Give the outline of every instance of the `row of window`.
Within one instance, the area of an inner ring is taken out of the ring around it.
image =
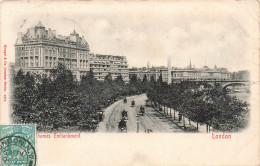
[[[93,71],[110,71],[123,72],[128,72],[129,74],[129,71],[127,70],[116,69],[106,68],[96,68],[94,69],[92,68]]]
[[[127,68],[127,66],[123,66],[111,65],[102,65],[94,64],[90,64],[90,67],[101,67],[106,68],[104,67],[113,68]]]
[[[110,65],[96,65],[90,64],[90,67],[110,67]]]
[[[64,61],[64,59],[60,59],[60,57],[57,62],[56,57],[52,58],[50,57],[46,57],[44,64],[44,67],[56,67],[58,64],[58,62],[65,62],[65,65],[70,68],[77,68],[77,61],[69,61],[71,60]],[[39,67],[39,61],[38,57],[34,57],[36,58],[34,60],[32,56],[31,58],[26,57],[25,58],[21,58],[21,67]],[[81,61],[80,64],[80,68],[87,68],[87,63]]]
[[[96,57],[96,59],[103,60],[113,60],[120,61],[124,61],[127,59],[123,58],[121,58],[110,56],[112,57],[107,58],[109,57]]]
[[[97,76],[102,75],[106,76],[108,73],[96,72],[94,72],[94,75]],[[120,75],[124,76],[128,76],[128,74],[116,73],[110,73],[112,76],[116,76]]]
[[[87,58],[88,52],[89,51],[77,51],[73,49],[61,48],[44,48],[44,51],[45,55],[49,55],[52,56],[50,55],[56,56],[56,54],[61,55],[64,53],[65,55],[67,54],[72,55],[72,58],[76,58],[76,53],[78,52],[80,56],[80,59],[84,59]],[[41,47],[20,47],[21,53],[22,56],[26,55],[27,57],[30,53],[30,55],[39,55],[39,52]]]
[[[77,58],[75,54],[71,54],[61,53],[57,55],[59,56],[57,57],[62,57],[66,58],[75,59]],[[21,52],[21,56],[25,56],[23,55],[28,56],[35,56],[33,55],[38,56],[39,54],[39,52],[35,52],[35,53],[33,52],[25,51],[25,55],[24,52]],[[56,56],[55,52],[53,55],[50,51],[49,55],[48,53],[44,55],[47,56]],[[86,55],[84,58],[84,56],[80,56],[80,59],[85,60],[87,59]]]

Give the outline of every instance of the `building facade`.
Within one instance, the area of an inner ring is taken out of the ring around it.
[[[148,68],[150,67],[146,68],[145,67],[143,68],[138,68],[132,67],[134,68],[129,69],[129,78],[130,78],[134,75],[136,75],[138,79],[144,80],[143,79],[145,74],[147,76],[147,80],[150,81],[151,77],[153,76],[155,80],[159,79],[160,73],[160,71],[161,67],[156,67]]]
[[[110,73],[112,77],[112,79],[114,79],[120,75],[121,75],[123,79],[125,82],[129,82],[129,71],[126,57],[124,56],[119,56],[105,55],[97,54],[93,56],[89,63],[90,64],[90,68],[93,72],[96,79],[99,80],[104,80],[105,77]]]
[[[25,72],[29,71],[33,73],[41,74],[43,73],[48,74],[49,70],[57,67],[58,63],[62,63],[73,72],[73,76],[79,79],[81,74],[86,74],[87,71],[89,71],[88,65],[89,57],[89,46],[84,37],[85,36],[80,37],[78,33],[74,30],[69,36],[56,35],[56,30],[47,29],[40,23],[34,27],[29,29],[25,34],[19,33],[15,46],[15,66],[18,71],[21,67]]]
[[[211,69],[206,66],[202,68],[194,68],[190,67],[184,68],[171,68],[171,76],[172,82],[177,82],[185,80],[230,80],[231,78],[230,72],[226,71],[228,70],[224,68],[217,68]],[[149,80],[152,74],[156,80],[158,80],[160,75],[162,75],[162,79],[164,82],[168,82],[168,69],[165,67],[152,67],[151,69],[143,68],[135,68],[129,69],[129,73],[130,77],[135,74],[139,79],[143,79],[143,78],[146,73],[148,80]]]
[[[74,30],[69,36],[57,35],[55,30],[47,29],[40,23],[36,26],[27,30],[26,34],[18,33],[18,37],[15,46],[15,72],[21,69],[25,72],[29,72],[37,74],[49,74],[51,69],[57,67],[58,63],[64,64],[67,68],[71,70],[74,78],[79,80],[83,74],[85,75],[92,69],[96,78],[99,80],[104,80],[104,77],[110,72],[114,78],[121,74],[123,78],[126,82],[129,81],[129,74],[127,62],[126,57],[122,56],[118,56],[93,54],[89,52],[89,46],[87,42],[84,38],[84,36],[79,36],[79,34]]]
[[[182,69],[172,68],[171,74],[172,82],[187,80],[230,80],[231,78],[230,72],[228,72],[226,68],[217,68],[211,69],[206,66],[202,67],[204,68],[194,68],[188,67],[190,68]],[[160,72],[160,74],[162,74],[163,81],[167,82],[168,80],[168,69],[161,69]]]

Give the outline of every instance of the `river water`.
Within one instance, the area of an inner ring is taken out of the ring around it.
[[[242,92],[238,93],[231,93],[228,95],[232,96],[236,96],[239,100],[244,101],[250,104],[250,93]]]

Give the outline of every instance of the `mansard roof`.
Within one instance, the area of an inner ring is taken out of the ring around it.
[[[35,43],[40,42],[56,44],[61,45],[73,46],[78,47],[89,50],[89,46],[87,42],[84,38],[84,36],[80,37],[78,33],[74,29],[72,33],[68,36],[58,35],[56,35],[56,30],[51,30],[50,28],[46,29],[42,24],[40,21],[35,27],[29,28],[25,34],[19,33],[18,38],[16,44]]]

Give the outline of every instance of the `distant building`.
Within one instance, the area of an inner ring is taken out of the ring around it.
[[[246,81],[250,80],[250,75],[248,70],[241,70],[243,71],[239,71],[231,73],[231,78],[234,80],[246,80]]]
[[[105,55],[97,54],[93,56],[92,60],[90,60],[90,68],[94,73],[95,78],[98,80],[104,80],[104,79],[109,73],[112,75],[112,79],[114,79],[120,75],[121,75],[123,79],[125,82],[129,82],[129,71],[126,57],[125,56],[121,56]]]
[[[205,66],[202,68],[192,68],[190,64],[189,68],[183,69],[172,68],[171,75],[173,83],[174,81],[189,80],[227,80],[231,79],[230,71],[229,73],[226,68],[217,68],[211,69],[206,66]],[[168,69],[160,69],[160,73],[162,76],[163,81],[167,82],[168,78]]]
[[[231,79],[231,77],[230,72],[226,71],[228,70],[224,68],[217,68],[211,69],[206,66],[202,68],[192,68],[191,64],[186,68],[176,68],[172,67],[171,70],[171,76],[172,82],[187,80],[227,80]],[[159,79],[159,76],[162,75],[162,79],[164,82],[168,82],[168,68],[161,66],[163,67],[153,67],[148,70],[147,68],[133,68],[129,69],[129,71],[130,79],[133,74],[137,75],[137,78],[142,79],[146,73],[148,80],[150,80],[152,74],[156,80]]]
[[[137,78],[142,80],[145,74],[147,76],[147,80],[150,81],[151,77],[153,76],[155,80],[158,80],[160,75],[160,69],[163,67],[154,67],[144,68],[146,67],[141,68],[137,68],[133,67],[134,68],[130,68],[129,71],[129,78],[131,79],[132,76],[135,75],[137,76]]]

